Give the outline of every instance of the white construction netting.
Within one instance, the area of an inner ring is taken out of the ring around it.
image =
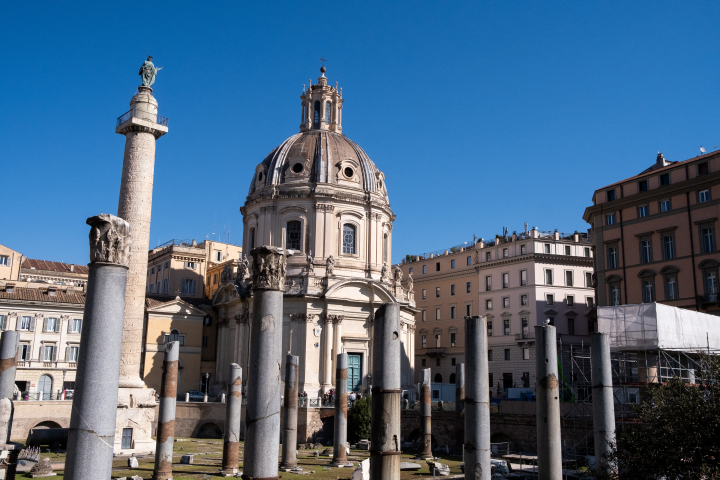
[[[707,349],[714,350],[720,349],[720,317],[656,303],[649,303],[598,308],[598,331],[610,335],[611,350],[647,350],[656,349],[694,351]]]

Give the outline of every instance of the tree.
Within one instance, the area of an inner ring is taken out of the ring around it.
[[[371,429],[371,422],[372,400],[372,396],[367,396],[356,400],[348,412],[348,439],[350,443],[356,443],[362,439],[370,439]]]
[[[720,356],[700,355],[701,370],[696,373],[700,376],[698,384],[691,385],[676,377],[666,383],[648,386],[647,397],[635,408],[638,424],[631,428],[617,431],[617,443],[612,455],[612,460],[619,468],[619,478],[641,480],[662,478],[667,480],[688,479],[720,479],[720,382]]]

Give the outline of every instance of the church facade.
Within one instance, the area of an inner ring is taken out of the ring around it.
[[[329,86],[322,67],[322,76],[301,95],[301,131],[284,141],[255,167],[245,203],[240,210],[243,216],[243,251],[248,252],[257,246],[270,245],[294,251],[287,261],[284,302],[283,352],[300,356],[299,389],[311,397],[320,396],[335,386],[336,354],[349,354],[349,389],[365,392],[372,384],[372,326],[376,309],[384,302],[398,302],[401,308],[403,352],[402,356],[402,384],[409,398],[413,398],[415,316],[416,312],[411,278],[404,278],[400,270],[390,271],[393,222],[395,217],[390,207],[384,175],[360,147],[342,134],[342,90]],[[219,319],[217,362],[214,386],[219,390],[225,384],[229,363],[236,362],[246,373],[253,347],[250,343],[250,323],[252,304],[250,277],[242,261],[238,272],[228,271],[212,299]],[[282,370],[285,362],[278,358]]]

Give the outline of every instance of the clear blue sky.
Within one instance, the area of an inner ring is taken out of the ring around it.
[[[320,56],[327,58],[328,79],[344,88],[344,134],[361,145],[385,174],[395,220],[393,260],[469,241],[474,233],[488,239],[503,229],[522,230],[524,221],[543,230],[586,230],[582,215],[595,189],[635,174],[652,164],[659,150],[670,160],[683,160],[720,145],[719,2],[447,2],[411,1],[403,2],[86,2],[0,2],[0,56],[4,65],[0,103],[0,155],[3,201],[0,243],[34,258],[84,264],[88,262],[86,218],[101,212],[116,213],[125,137],[114,133],[115,119],[125,112],[140,80],[137,71],[148,54],[163,68],[154,87],[161,114],[170,118],[170,133],[157,142],[151,247],[172,238],[204,238],[214,232],[225,241],[229,224],[232,243],[240,239],[242,225],[239,207],[243,204],[254,168],[277,144],[298,131],[301,85],[319,76]]]

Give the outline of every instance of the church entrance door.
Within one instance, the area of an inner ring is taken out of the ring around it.
[[[362,355],[358,354],[348,353],[348,389],[354,391],[360,391],[362,384]]]

